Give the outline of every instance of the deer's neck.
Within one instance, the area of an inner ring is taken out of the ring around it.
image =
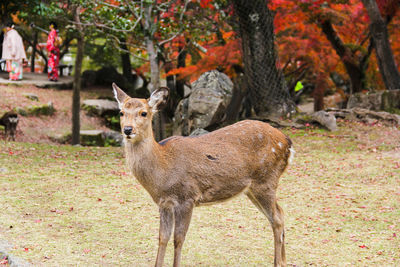
[[[159,189],[164,182],[165,177],[164,173],[162,152],[159,144],[155,142],[154,138],[148,138],[136,144],[133,144],[129,142],[126,142],[125,147],[126,159],[127,165],[129,169],[135,177],[143,186],[150,194],[156,202],[158,201],[157,197],[159,194]]]

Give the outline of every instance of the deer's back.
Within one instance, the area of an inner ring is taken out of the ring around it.
[[[280,131],[263,122],[246,120],[242,121],[207,134],[195,137],[176,137],[160,142],[170,165],[172,175],[185,177],[186,186],[195,187],[203,199],[199,202],[213,202],[227,199],[239,193],[247,188],[253,183],[264,183],[268,179],[276,179],[271,186],[276,187],[280,175],[285,169],[290,154],[289,149],[292,142]]]
[[[242,158],[258,156],[263,153],[270,154],[270,153],[277,154],[282,150],[291,146],[291,142],[289,138],[277,129],[264,122],[249,120],[244,120],[204,135],[192,137],[181,137],[175,136],[160,142],[164,150],[172,153],[176,153],[180,152],[184,154],[194,152],[196,152],[196,157],[207,156],[207,155],[214,156],[218,155],[230,158],[241,155]]]

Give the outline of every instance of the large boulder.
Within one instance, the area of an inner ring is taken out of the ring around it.
[[[175,119],[174,134],[181,135],[188,135],[196,129],[200,129],[213,130],[224,118],[226,113],[226,109],[232,98],[233,84],[228,76],[220,72],[214,70],[202,74],[192,85],[192,91],[190,95],[179,103],[175,113]]]

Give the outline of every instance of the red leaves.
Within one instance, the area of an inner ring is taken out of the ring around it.
[[[209,8],[213,9],[214,8],[212,4],[211,5],[212,0],[201,0],[200,2],[200,6],[203,8]]]
[[[57,214],[62,215],[65,213],[61,210],[56,209],[52,209],[49,211]]]
[[[241,65],[241,55],[240,44],[236,38],[232,37],[234,32],[225,32],[223,34],[224,38],[227,38],[225,45],[221,46],[211,46],[209,47],[205,44],[202,45],[207,47],[207,52],[203,54],[201,60],[199,60],[197,64],[182,68],[175,69],[167,73],[166,75],[179,75],[179,79],[189,78],[193,81],[199,77],[203,73],[210,70],[215,69],[222,67],[225,68],[224,73],[232,77],[234,74],[233,65]]]

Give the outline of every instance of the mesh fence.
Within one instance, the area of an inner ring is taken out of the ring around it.
[[[282,72],[279,67],[279,60],[275,44],[274,27],[273,21],[275,16],[268,8],[266,0],[233,0],[233,4],[238,23],[238,30],[242,40],[243,58],[245,69],[245,77],[248,88],[248,96],[254,109],[257,114],[270,113],[286,114],[294,110],[294,105],[290,98],[287,85]]]

